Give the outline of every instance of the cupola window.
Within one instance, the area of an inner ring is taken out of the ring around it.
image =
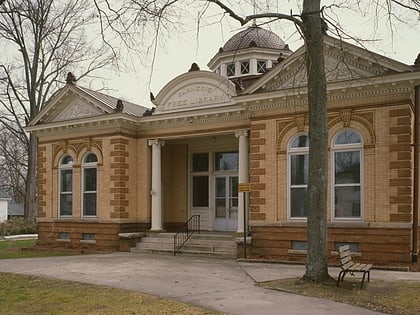
[[[235,75],[235,65],[234,63],[230,63],[228,64],[227,65],[227,76],[230,77]]]
[[[257,72],[260,73],[265,73],[267,69],[267,62],[264,60],[258,60],[257,63]]]
[[[250,71],[250,65],[249,61],[242,61],[241,64],[241,74],[248,74]]]

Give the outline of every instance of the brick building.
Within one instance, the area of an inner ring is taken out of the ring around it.
[[[234,35],[209,62],[210,71],[201,70],[194,63],[189,71],[173,79],[153,98],[154,108],[150,109],[111,97],[77,85],[72,79],[47,102],[40,113],[26,129],[39,137],[39,242],[43,245],[118,249],[120,232],[178,230],[192,215],[199,215],[202,231],[232,231],[241,234],[247,229],[252,240],[249,249],[249,256],[294,261],[304,261],[306,245],[306,213],[305,198],[309,147],[308,130],[306,75],[304,63],[305,47],[292,52],[284,42],[272,32],[253,26]],[[353,251],[361,253],[359,259],[378,264],[394,264],[407,265],[418,257],[418,168],[417,143],[420,75],[419,65],[407,65],[330,37],[325,36],[325,52],[328,87],[329,164],[328,215],[328,248],[332,258],[337,244],[350,243]],[[238,192],[238,184],[249,183],[250,192]]]

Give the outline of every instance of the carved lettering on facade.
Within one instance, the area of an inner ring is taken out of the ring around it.
[[[223,103],[229,101],[229,95],[218,89],[209,85],[199,84],[186,87],[180,90],[173,95],[165,105],[164,108],[169,109],[187,107],[191,107],[203,105],[207,105],[219,103]]]

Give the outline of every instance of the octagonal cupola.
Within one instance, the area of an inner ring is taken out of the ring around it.
[[[209,62],[208,67],[213,71],[241,85],[246,85],[266,72],[279,62],[284,59],[292,53],[287,44],[277,35],[273,32],[254,25],[232,36]]]

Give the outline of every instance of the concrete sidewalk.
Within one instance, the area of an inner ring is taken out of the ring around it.
[[[274,314],[295,315],[300,314],[323,315],[333,314],[348,315],[352,314],[365,315],[381,314],[356,307],[326,300],[301,296],[278,291],[265,289],[255,285],[255,282],[302,276],[304,272],[304,266],[266,263],[237,262],[236,260],[174,256],[121,253],[110,254],[20,259],[0,260],[0,272],[6,272],[44,276],[61,279],[104,285],[142,292],[177,300],[230,314]],[[420,280],[420,273],[395,272],[372,270],[371,279],[389,279]],[[331,268],[329,273],[335,277],[338,269]]]

